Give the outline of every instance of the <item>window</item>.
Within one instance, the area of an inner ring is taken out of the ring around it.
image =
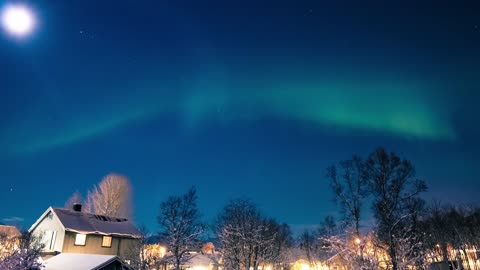
[[[42,238],[42,240],[46,250],[52,250],[54,249],[57,233],[56,231],[48,230],[47,229],[44,233],[44,235]]]
[[[48,245],[49,250],[54,250],[56,240],[57,232],[58,231],[53,231],[51,237],[50,241],[49,246]]]
[[[86,235],[84,234],[76,234],[75,243],[75,245],[80,246],[84,246],[86,242]]]
[[[102,247],[111,247],[112,243],[112,237],[110,236],[103,236],[102,245]]]

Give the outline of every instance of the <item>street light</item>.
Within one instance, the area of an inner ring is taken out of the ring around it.
[[[361,239],[357,237],[355,240],[355,243],[358,245],[360,245],[361,241]]]
[[[362,260],[363,259],[363,255],[362,248],[361,244],[362,242],[360,238],[361,237],[356,237],[354,241],[355,243],[358,247],[358,255],[361,256]]]

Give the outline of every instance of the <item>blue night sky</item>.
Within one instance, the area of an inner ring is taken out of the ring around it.
[[[130,177],[134,190],[135,221],[157,231],[156,219],[160,202],[195,185],[199,194],[199,205],[206,221],[211,221],[230,198],[249,197],[266,213],[297,228],[320,222],[325,215],[336,212],[325,174],[325,167],[354,154],[366,155],[380,145],[413,161],[419,177],[426,179],[430,189],[424,198],[463,203],[480,203],[478,186],[480,91],[480,6],[476,1],[369,1],[209,1],[48,1],[22,1],[36,13],[36,27],[29,37],[17,38],[0,31],[0,222],[19,219],[26,228],[49,206],[61,206],[74,191],[85,193],[107,173],[116,172]],[[0,8],[12,1],[0,1]]]

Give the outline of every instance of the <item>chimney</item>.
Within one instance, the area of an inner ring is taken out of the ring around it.
[[[77,212],[81,212],[82,208],[82,205],[77,203],[74,203],[73,206],[73,211]]]

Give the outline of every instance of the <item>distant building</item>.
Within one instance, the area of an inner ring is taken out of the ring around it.
[[[132,254],[132,249],[138,245],[141,234],[135,226],[129,221],[123,218],[118,218],[81,212],[81,205],[75,204],[73,209],[55,208],[49,207],[30,228],[29,232],[36,236],[40,237],[45,246],[42,258],[45,260],[60,253],[89,254],[118,256],[122,258],[126,258]]]
[[[207,243],[203,244],[202,248],[201,253],[206,254],[215,254],[215,245],[211,242],[205,242]]]
[[[344,270],[348,269],[346,260],[337,254],[327,259],[324,264],[327,266],[325,268],[329,270]]]
[[[182,269],[191,270],[218,270],[219,268],[219,255],[217,254],[205,254],[193,252],[187,254],[185,254],[184,263],[181,265]]]
[[[17,227],[13,226],[5,225],[0,225],[0,235],[10,238],[14,238],[19,237],[21,236],[21,232],[19,231]]]

